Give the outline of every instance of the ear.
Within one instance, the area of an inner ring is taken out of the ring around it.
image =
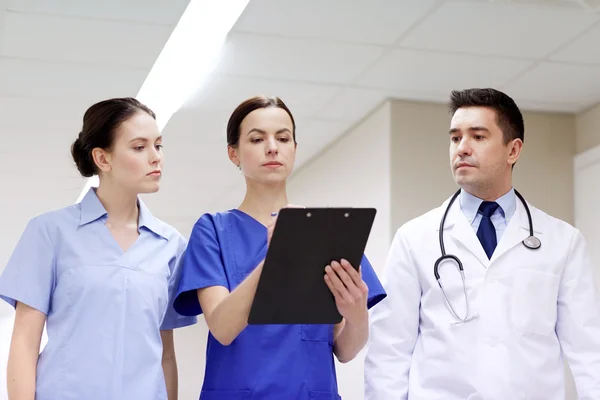
[[[228,149],[228,155],[231,162],[238,167],[240,167],[240,162],[239,158],[237,154],[237,149],[231,146],[228,146],[227,151]]]
[[[520,156],[523,146],[523,141],[520,139],[514,139],[513,141],[509,142],[508,146],[510,147],[510,152],[508,156],[508,162],[509,164],[514,166],[514,165],[518,160]]]
[[[105,150],[100,148],[94,148],[92,151],[92,155],[93,159],[100,172],[106,173],[112,170],[111,163],[111,157],[109,153]]]

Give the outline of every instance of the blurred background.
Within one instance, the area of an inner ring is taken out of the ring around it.
[[[446,104],[451,90],[488,86],[507,92],[525,112],[525,148],[515,171],[515,185],[533,205],[582,229],[600,269],[600,211],[594,206],[600,202],[600,0],[245,0],[0,0],[0,272],[29,219],[39,214],[74,203],[93,181],[81,179],[70,157],[70,145],[80,131],[83,113],[92,103],[110,97],[135,96],[157,111],[165,139],[165,174],[160,192],[143,198],[154,214],[188,236],[199,215],[235,207],[241,202],[245,188],[242,175],[227,159],[225,126],[230,113],[243,99],[257,94],[278,95],[288,104],[297,121],[298,159],[289,187],[292,203],[310,206],[369,206],[379,210],[366,253],[380,272],[394,233],[401,224],[441,204],[456,189],[449,168],[447,133],[450,119]],[[197,325],[176,331],[181,399],[196,399],[202,385],[207,328],[202,317]],[[340,394],[347,400],[363,399],[362,356],[338,368]],[[0,303],[0,399],[6,399],[5,368],[14,310]],[[568,399],[576,399],[570,380]]]

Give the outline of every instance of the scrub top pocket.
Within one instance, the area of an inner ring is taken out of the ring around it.
[[[322,325],[304,324],[300,326],[301,330],[301,339],[305,341],[323,342],[327,342],[331,345],[333,345],[333,335],[334,325]]]

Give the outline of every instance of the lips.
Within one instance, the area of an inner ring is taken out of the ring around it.
[[[151,172],[147,175],[150,176],[160,175],[163,173],[159,170],[156,170]]]
[[[262,165],[267,166],[282,166],[283,164],[279,162],[275,161],[271,161],[273,162],[268,162]]]
[[[463,167],[473,167],[473,165],[465,162],[461,162],[457,164],[456,163],[456,167],[457,169]]]

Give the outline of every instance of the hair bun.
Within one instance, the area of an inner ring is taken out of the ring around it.
[[[83,177],[90,177],[94,175],[94,166],[90,163],[89,156],[88,152],[84,149],[81,138],[81,131],[77,139],[73,143],[71,147],[71,153],[74,161],[79,171]]]

